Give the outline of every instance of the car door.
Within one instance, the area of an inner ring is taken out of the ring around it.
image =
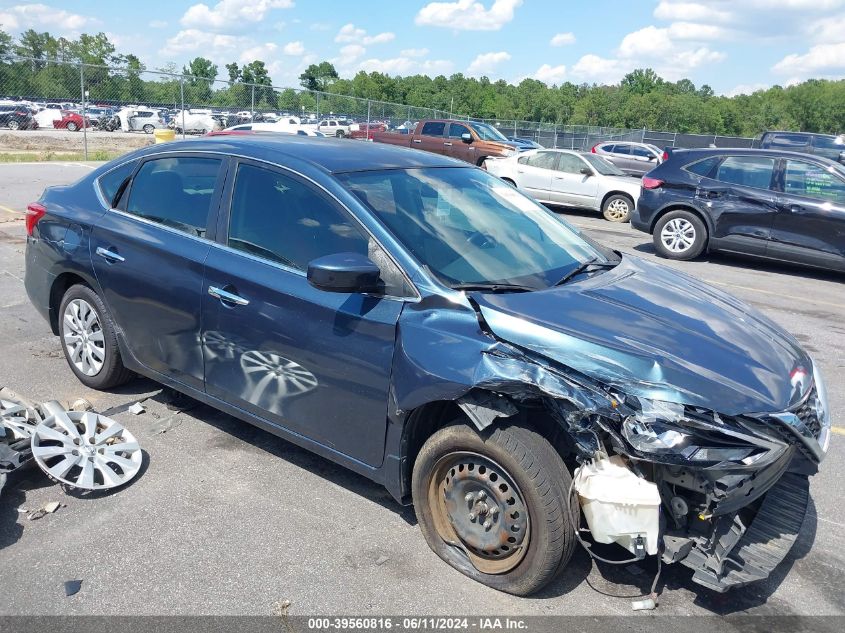
[[[387,419],[388,393],[397,322],[404,302],[400,299],[359,294],[331,293],[311,287],[306,277],[307,263],[321,256],[355,251],[379,262],[383,275],[391,262],[378,245],[334,199],[311,182],[287,170],[242,159],[224,193],[224,199],[230,201],[219,228],[218,245],[209,252],[202,295],[203,341],[206,392],[284,429],[300,434],[368,465],[377,466],[382,461]]]
[[[777,211],[777,195],[774,189],[775,166],[778,159],[771,156],[749,155],[726,156],[712,171],[712,177],[703,177],[695,193],[696,202],[705,208],[713,223],[711,236],[720,247],[728,249],[735,248],[740,251],[755,254],[764,254]]]
[[[789,260],[845,270],[845,179],[835,168],[799,159],[788,158],[782,161],[782,176],[779,185],[778,206],[766,255]]]
[[[618,143],[614,146],[614,150],[610,158],[611,162],[624,172],[631,174],[635,174],[640,173],[642,166],[640,162],[633,153],[633,149],[631,145],[626,143]]]
[[[658,164],[657,159],[657,155],[653,153],[645,147],[637,145],[630,145],[632,166],[628,173],[634,174],[639,176],[643,175],[652,169]]]
[[[517,161],[516,186],[540,201],[551,201],[551,185],[553,172],[558,159],[559,152],[551,151],[540,151],[519,157]]]
[[[423,124],[421,132],[412,139],[411,147],[417,149],[440,154],[445,154],[443,145],[445,138],[446,122],[440,121],[430,121]]]
[[[596,199],[598,188],[598,181],[597,177],[587,163],[574,153],[559,152],[559,159],[551,181],[551,201],[573,206],[592,208],[596,207]],[[592,175],[581,173],[583,168],[589,168]]]
[[[90,248],[96,276],[103,292],[102,296],[130,354],[138,363],[170,379],[200,390],[203,386],[203,364],[200,343],[200,317],[204,262],[209,250],[209,227],[214,225],[222,185],[225,159],[218,156],[181,153],[177,155],[158,155],[145,159],[134,173],[116,209],[106,212],[93,228]]]
[[[444,141],[444,154],[475,164],[475,151],[472,143],[465,142],[462,137],[463,134],[471,134],[470,129],[466,125],[453,122],[449,124],[448,136]]]

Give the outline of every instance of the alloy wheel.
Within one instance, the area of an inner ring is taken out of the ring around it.
[[[676,253],[682,253],[690,249],[696,241],[696,230],[692,223],[685,219],[681,218],[674,218],[665,224],[661,231],[660,238],[664,246],[670,251]]]
[[[627,217],[630,211],[630,206],[627,201],[621,198],[617,198],[610,203],[607,207],[607,213],[615,220],[620,220]]]
[[[142,461],[142,453],[138,443],[132,434],[116,421],[93,412],[65,411],[54,407],[50,415],[37,426],[32,437],[32,450],[34,459],[42,470],[56,480],[77,488],[92,490],[113,488],[125,484],[138,474]]]
[[[499,574],[510,572],[524,557],[530,543],[530,523],[528,511],[519,488],[506,470],[487,457],[472,452],[455,452],[443,457],[436,465],[429,484],[428,499],[437,533],[444,542],[463,549],[473,566],[484,574]]]
[[[67,304],[63,317],[63,340],[69,359],[80,372],[87,376],[95,376],[102,370],[106,357],[105,340],[99,315],[91,305],[83,299],[74,299]]]

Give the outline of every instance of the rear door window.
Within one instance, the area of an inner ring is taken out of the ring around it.
[[[772,177],[774,172],[775,158],[755,156],[730,156],[725,159],[716,170],[715,179],[721,182],[761,189],[770,189],[772,184]]]
[[[539,152],[529,157],[528,157],[526,162],[530,166],[545,169],[554,169],[558,154],[557,152]]]
[[[446,123],[444,122],[426,122],[423,126],[421,134],[427,136],[435,136],[440,137],[444,135]]]
[[[841,204],[845,203],[845,183],[843,179],[823,167],[810,163],[802,161],[787,159],[784,177],[784,191],[788,194]]]
[[[607,144],[605,145],[601,145],[600,148],[603,151],[609,153],[613,153],[615,150],[615,145],[611,144]]]
[[[615,154],[626,155],[631,155],[631,149],[629,145],[621,144],[616,144],[614,152]]]
[[[125,212],[197,236],[205,236],[211,204],[223,161],[218,158],[192,157],[167,157],[147,161],[142,165],[133,179]]]

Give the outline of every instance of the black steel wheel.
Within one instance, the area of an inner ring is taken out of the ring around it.
[[[569,560],[576,541],[564,506],[571,478],[561,458],[546,439],[531,429],[517,426],[489,429],[481,433],[461,421],[437,431],[424,444],[414,464],[412,490],[418,521],[428,544],[443,560],[466,575],[498,590],[520,595],[533,593],[551,581]],[[577,504],[572,504],[573,515],[578,516]]]

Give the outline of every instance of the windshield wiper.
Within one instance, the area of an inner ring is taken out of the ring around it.
[[[592,268],[612,268],[618,265],[619,261],[608,261],[600,262],[597,257],[594,257],[580,264],[575,268],[570,271],[554,285],[559,286],[564,284],[577,275],[586,272]]]
[[[524,285],[501,283],[460,283],[449,286],[455,290],[459,290],[497,292],[533,292],[539,290],[539,288]]]

